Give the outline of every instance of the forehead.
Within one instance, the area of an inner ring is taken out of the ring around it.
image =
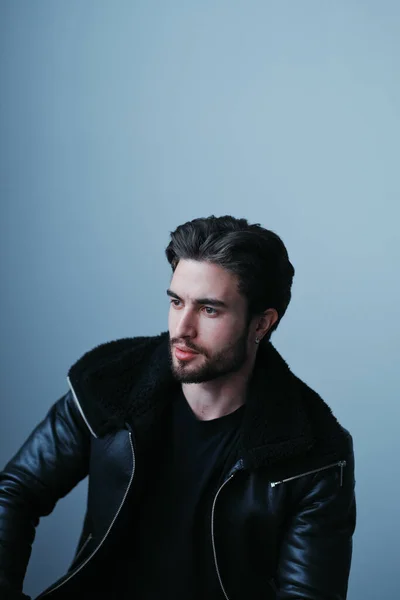
[[[238,290],[238,280],[237,276],[223,268],[215,264],[202,261],[186,260],[180,260],[176,268],[171,281],[171,290],[183,298],[194,300],[197,298],[213,298],[225,301],[227,303],[236,303],[240,300],[245,301]]]

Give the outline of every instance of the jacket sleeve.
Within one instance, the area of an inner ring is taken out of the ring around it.
[[[0,473],[0,597],[4,600],[19,600],[27,597],[22,594],[23,583],[37,526],[41,517],[51,513],[59,499],[63,497],[87,475],[90,444],[90,435],[70,393],[68,393],[52,406],[44,420],[37,426],[23,445]]]
[[[354,456],[352,450],[346,462],[341,482],[340,469],[333,468],[316,473],[303,491],[289,520],[281,549],[277,580],[278,588],[277,599],[282,600],[346,600],[352,552],[352,537],[355,529],[356,511],[354,488]]]

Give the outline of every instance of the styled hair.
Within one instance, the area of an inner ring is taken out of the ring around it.
[[[238,290],[247,300],[249,321],[255,316],[260,315],[269,308],[274,308],[278,314],[278,320],[263,339],[268,340],[284,315],[291,299],[291,287],[295,271],[289,259],[286,247],[278,235],[258,224],[251,224],[244,218],[239,219],[228,215],[219,217],[212,215],[206,218],[198,218],[180,225],[170,234],[171,238],[165,252],[173,272],[181,259],[203,261],[215,264],[236,275],[238,279]]]

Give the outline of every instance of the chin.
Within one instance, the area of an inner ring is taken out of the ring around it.
[[[198,383],[198,378],[199,374],[194,370],[189,369],[181,368],[179,364],[173,364],[172,374],[176,380],[180,383]]]

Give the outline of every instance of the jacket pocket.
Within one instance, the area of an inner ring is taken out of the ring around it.
[[[282,480],[276,481],[270,483],[271,487],[275,487],[278,485],[299,479],[299,478],[331,469],[336,468],[340,469],[340,485],[342,488],[343,482],[343,469],[346,467],[347,463],[344,459],[343,461],[338,461],[322,467],[305,472]]]

